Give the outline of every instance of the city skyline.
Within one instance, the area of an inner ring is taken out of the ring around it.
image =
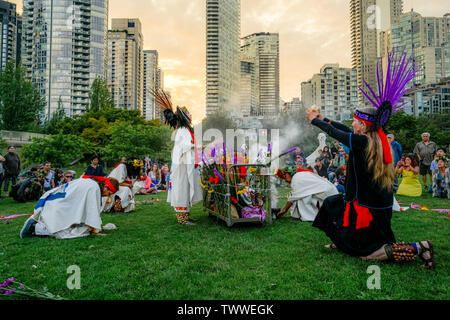
[[[280,34],[280,96],[285,102],[300,96],[300,82],[309,80],[324,63],[338,63],[343,67],[351,67],[349,0],[318,0],[312,4],[307,0],[241,0],[241,37],[258,32],[271,32]],[[206,116],[205,101],[206,85],[205,72],[206,30],[205,26],[206,2],[202,0],[166,0],[162,1],[134,0],[124,3],[118,0],[109,0],[109,27],[113,18],[137,18],[141,20],[144,40],[144,50],[158,50],[161,67],[165,74],[165,88],[171,92],[174,104],[185,105],[190,109],[196,121]],[[432,6],[426,1],[404,0],[404,12],[410,11],[412,7],[423,16],[441,16],[449,11],[447,0],[434,0]],[[22,12],[22,0],[11,0],[18,5],[18,10]],[[325,17],[323,12],[334,12]]]

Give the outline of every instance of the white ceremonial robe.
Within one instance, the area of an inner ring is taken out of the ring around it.
[[[311,172],[298,172],[292,177],[291,186],[293,190],[288,199],[288,201],[294,203],[291,207],[291,216],[305,221],[314,221],[319,210],[317,206],[317,202],[322,207],[323,202],[327,197],[338,194],[336,187],[326,179],[319,176]]]
[[[120,197],[122,208],[123,208],[123,212],[127,213],[135,210],[135,200],[132,191],[129,187],[123,186],[119,186],[119,188],[118,192],[108,197],[102,197],[102,212],[110,212],[110,211],[114,205],[115,200],[114,202],[116,196]]]
[[[123,183],[126,180],[127,176],[127,172],[126,165],[124,164],[120,164],[115,168],[114,168],[108,176],[108,178],[115,178],[119,183]]]
[[[59,239],[64,239],[81,237],[89,235],[88,227],[93,227],[98,233],[101,229],[102,221],[100,217],[101,209],[101,195],[98,183],[90,179],[77,179],[45,193],[38,202],[34,210],[33,218],[38,222],[35,228],[36,235],[46,235],[53,236]]]
[[[171,205],[173,207],[190,207],[203,200],[203,192],[200,183],[200,172],[199,167],[195,169],[195,155],[194,146],[191,135],[188,129],[184,127],[182,127],[176,130],[174,147],[172,151],[172,162],[170,175],[169,188],[167,200]]]
[[[136,194],[140,194],[142,188],[143,189],[145,186],[145,181],[138,180],[133,183],[132,192],[132,193],[136,195]]]

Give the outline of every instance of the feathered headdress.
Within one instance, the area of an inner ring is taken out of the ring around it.
[[[392,113],[400,111],[406,103],[400,103],[402,97],[413,88],[407,88],[408,83],[413,80],[417,72],[414,62],[411,62],[412,56],[407,59],[406,51],[400,54],[393,52],[387,54],[388,62],[386,76],[384,78],[383,64],[381,58],[377,65],[377,73],[378,95],[375,92],[365,80],[364,83],[368,90],[366,93],[361,87],[359,88],[364,95],[378,111],[374,115],[365,113],[360,110],[356,110],[354,117],[368,124],[378,131],[380,137],[382,142],[384,154],[384,163],[392,163],[392,158],[387,138],[383,130],[387,123]]]
[[[186,114],[187,110],[185,107],[181,108],[177,106],[176,112],[173,111],[173,106],[171,102],[170,97],[161,89],[157,89],[155,90],[151,89],[151,94],[154,96],[156,104],[164,110],[164,115],[166,120],[166,124],[170,126],[175,129],[182,126],[186,127],[191,128],[191,121]]]

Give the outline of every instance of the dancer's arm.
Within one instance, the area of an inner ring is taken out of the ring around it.
[[[327,123],[332,125],[334,127],[340,130],[347,132],[352,132],[352,130],[347,126],[339,122],[334,121],[327,118],[323,118],[323,121],[327,122]]]
[[[288,201],[285,206],[278,214],[278,218],[285,214],[290,208],[291,207],[293,203]]]
[[[336,128],[328,123],[324,121],[314,118],[310,123],[318,127],[330,136],[334,138],[345,145],[350,147],[350,149],[364,149],[367,144],[367,137],[360,135],[354,134],[350,131],[351,132],[341,130]]]

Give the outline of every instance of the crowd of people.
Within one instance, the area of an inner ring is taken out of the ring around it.
[[[414,197],[420,197],[423,191],[431,193],[433,197],[444,198],[450,198],[450,160],[447,156],[445,148],[438,148],[434,142],[430,141],[430,133],[422,133],[422,141],[417,143],[412,153],[404,153],[401,144],[395,138],[393,134],[388,134],[387,138],[391,147],[394,159],[393,162],[395,168],[394,187],[394,192],[399,195]],[[319,155],[315,160],[315,164],[312,168],[307,166],[303,151],[299,148],[293,155],[290,164],[298,168],[310,168],[315,174],[328,180],[335,185],[339,193],[344,194],[345,190],[346,171],[348,160],[348,153],[345,145],[335,140],[330,149],[327,145],[322,149],[318,150]],[[420,182],[420,176],[422,176],[422,185]],[[450,146],[448,146],[448,151],[450,154]]]

